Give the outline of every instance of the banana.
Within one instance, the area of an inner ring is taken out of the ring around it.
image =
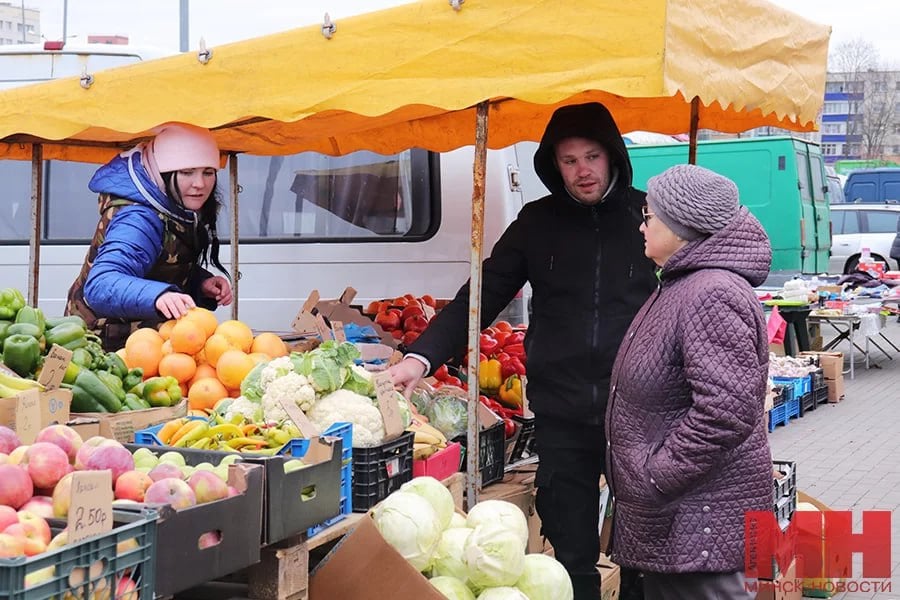
[[[19,391],[31,389],[37,389],[42,392],[44,388],[41,384],[34,380],[26,379],[10,374],[0,370],[0,385]]]
[[[416,460],[422,460],[427,458],[431,456],[437,452],[438,448],[432,444],[422,443],[414,443],[413,458]]]
[[[438,445],[442,443],[440,439],[424,431],[418,430],[415,432],[414,443],[417,444]]]

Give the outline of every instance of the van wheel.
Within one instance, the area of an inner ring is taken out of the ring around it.
[[[852,273],[857,270],[859,262],[859,256],[851,256],[845,264],[843,273],[846,274]]]

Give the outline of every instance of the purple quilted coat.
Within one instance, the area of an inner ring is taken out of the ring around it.
[[[661,271],[660,286],[639,311],[620,347],[612,375],[610,399],[607,412],[608,474],[615,503],[613,560],[620,565],[653,572],[730,572],[744,569],[744,512],[752,510],[773,510],[772,466],[764,417],[764,399],[768,366],[768,350],[764,315],[751,286],[762,284],[769,271],[772,250],[762,226],[744,207],[729,225],[707,239],[690,242],[670,258]]]

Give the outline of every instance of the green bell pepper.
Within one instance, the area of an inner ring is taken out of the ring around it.
[[[149,379],[144,382],[143,393],[143,398],[153,407],[167,407],[176,405],[182,399],[182,392],[179,383],[174,377],[168,376],[157,376]]]
[[[92,368],[93,364],[93,358],[85,347],[74,349],[71,362],[88,369]]]
[[[151,408],[151,406],[142,398],[135,394],[127,393],[125,397],[124,406],[129,408],[131,410],[142,410]]]
[[[88,344],[85,336],[86,332],[84,328],[75,323],[63,323],[46,331],[45,336],[46,342],[49,347],[55,344],[71,350],[84,347]]]
[[[25,298],[19,290],[14,288],[5,288],[0,293],[0,319],[9,320],[15,319],[18,311],[24,307],[26,303]]]
[[[111,391],[116,395],[120,402],[124,402],[126,393],[123,387],[122,380],[114,374],[108,371],[104,371],[95,371],[94,373],[107,387]]]
[[[8,329],[14,322],[7,320],[0,320],[0,344],[7,337],[8,333]]]
[[[87,325],[83,318],[77,315],[66,315],[68,316],[56,317],[45,317],[46,329],[52,329],[64,323],[74,323],[80,326],[82,329],[87,330]]]
[[[72,394],[72,400],[70,406],[71,412],[80,413],[104,413],[108,412],[91,394],[82,388],[73,384],[68,384],[64,382],[60,387],[71,390]]]
[[[8,336],[12,335],[21,334],[27,335],[36,339],[40,339],[43,335],[43,332],[39,326],[32,323],[13,323],[7,328],[6,332]]]
[[[130,392],[143,381],[143,368],[137,367],[132,369],[128,370],[127,374],[122,378],[123,382],[123,387],[126,391]],[[139,393],[135,392],[138,396],[142,396],[142,388]]]
[[[75,389],[79,389],[86,392],[108,412],[117,412],[121,410],[122,404],[116,394],[93,372],[87,369],[81,369],[77,376],[73,385]]]
[[[124,379],[128,373],[128,369],[123,359],[119,355],[114,352],[107,352],[105,354],[100,362],[99,368],[103,370],[107,370],[121,379]]]
[[[27,377],[33,373],[37,367],[41,354],[40,344],[36,338],[25,334],[13,334],[6,338],[3,343],[3,361],[5,365],[22,377]]]
[[[68,365],[64,374],[63,383],[70,384],[74,384],[78,374],[82,368],[78,364],[71,360]]]
[[[15,323],[28,323],[36,326],[40,329],[40,334],[43,334],[46,328],[45,319],[41,309],[29,306],[25,306],[16,313]]]

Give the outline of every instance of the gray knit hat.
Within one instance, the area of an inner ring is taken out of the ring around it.
[[[718,231],[724,227],[739,213],[739,194],[736,184],[731,180],[708,169],[694,165],[682,164],[669,168],[661,174],[649,179],[647,187],[647,201],[649,209],[670,229],[679,237],[686,240],[695,240]]]

